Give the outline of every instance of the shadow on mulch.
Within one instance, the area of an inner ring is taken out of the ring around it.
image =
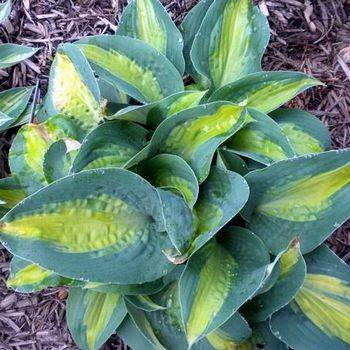
[[[330,128],[334,148],[350,147],[350,0],[344,0],[271,0],[257,2],[270,21],[272,38],[262,64],[266,70],[292,70],[303,71],[314,76],[328,85],[324,88],[320,87],[309,90],[295,98],[288,106],[307,110],[320,118]],[[114,33],[120,14],[125,6],[125,1],[109,0],[92,1],[52,0],[21,0],[15,4],[10,20],[0,27],[0,40],[34,46],[41,49],[35,57],[11,69],[0,71],[0,82],[1,90],[16,86],[34,85],[39,77],[43,91],[46,89],[49,69],[57,45],[64,41],[72,41],[91,34]],[[64,321],[66,289],[50,289],[29,296],[7,290],[5,283],[9,267],[9,255],[0,245],[0,349],[13,350],[49,350],[77,349],[70,336]],[[328,243],[333,250],[348,263],[350,262],[350,220],[340,228],[329,238]],[[184,16],[198,0],[167,0],[163,2],[178,24]],[[16,130],[11,130],[0,134],[0,178],[8,175],[7,155],[9,146]],[[113,336],[103,349],[126,349],[117,336]]]

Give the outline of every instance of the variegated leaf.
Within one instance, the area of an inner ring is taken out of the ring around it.
[[[216,162],[216,166],[220,167],[221,168],[235,172],[243,176],[245,176],[249,171],[247,165],[242,158],[241,158],[233,152],[229,150],[222,148],[220,148],[217,152]]]
[[[199,183],[203,182],[209,173],[211,162],[217,147],[241,128],[244,124],[246,113],[245,109],[239,106],[224,102],[218,102],[199,106],[180,112],[172,117],[165,120],[161,124],[156,130],[151,140],[150,149],[150,154],[164,153],[168,153],[177,155],[183,158],[193,169],[198,179]]]
[[[261,70],[261,59],[269,40],[269,28],[267,20],[257,7],[254,7],[251,0],[215,0],[208,9],[199,29],[194,39],[190,55],[194,68],[201,74],[211,80],[213,90],[217,89],[227,84],[237,80],[247,75]]]
[[[141,40],[153,47],[168,58],[177,69],[181,75],[184,73],[185,64],[183,54],[183,40],[182,36],[166,10],[158,0],[132,0],[125,9],[119,23],[117,34],[130,37]]]
[[[216,329],[231,317],[260,287],[264,279],[266,270],[270,260],[268,252],[260,239],[248,230],[236,227],[232,227],[224,230],[217,240],[212,240],[190,258],[180,280],[180,296],[182,315],[188,342],[190,346]]]
[[[45,99],[45,109],[48,117],[59,115],[63,115],[69,117],[79,131],[80,139],[88,132],[97,126],[98,123],[102,120],[100,108],[100,92],[97,81],[86,59],[79,49],[79,48],[72,44],[64,44],[59,47],[51,68],[48,92]]]
[[[291,158],[295,156],[295,154],[287,138],[278,124],[271,119],[268,115],[253,109],[248,109],[249,116],[252,118],[245,126],[229,139],[225,143],[223,147],[233,151],[242,156],[250,158],[265,165],[269,165],[276,161]]]
[[[163,306],[153,301],[151,297],[147,295],[130,295],[124,297],[126,300],[137,308],[145,311],[150,312],[161,310],[163,310],[167,308],[166,306]]]
[[[194,212],[196,216],[197,226],[196,232],[189,254],[191,254],[201,248],[207,242],[227,223],[236,215],[239,213],[246,203],[249,197],[249,188],[243,177],[236,173],[216,167],[212,167],[210,174],[206,181],[201,186],[198,200],[194,208]]]
[[[349,349],[350,343],[350,268],[331,251],[324,244],[311,253],[305,256],[307,267],[307,273],[305,281],[302,287],[291,303],[273,315],[270,322],[273,333],[295,350],[323,350],[330,349],[345,350]]]
[[[46,152],[53,143],[66,136],[65,132],[61,129],[50,119],[43,124],[27,124],[21,127],[12,143],[9,154],[9,163],[12,174],[18,177],[19,182],[27,194],[31,194],[47,184],[45,177],[43,165]]]
[[[213,0],[202,0],[197,3],[188,13],[180,25],[179,28],[183,36],[184,42],[184,53],[186,68],[186,72],[192,76],[199,84],[200,88],[204,86],[208,88],[210,85],[210,81],[206,77],[199,74],[195,69],[192,62],[190,57],[190,53],[193,43],[194,39],[207,12],[209,8],[213,2]]]
[[[270,321],[264,321],[266,322],[261,322],[253,324],[253,338],[257,348],[259,349],[270,350],[289,350],[288,346],[273,335],[270,329],[269,322]]]
[[[315,248],[350,216],[350,208],[347,204],[350,193],[350,149],[344,149],[305,156],[278,162],[266,168],[252,172],[245,177],[251,190],[251,195],[242,215],[248,220],[248,227],[262,239],[272,253],[277,254],[288,246],[289,242],[295,237],[299,237],[303,254],[309,252]]]
[[[146,137],[149,131],[138,125],[127,121],[119,120],[107,122],[99,126],[86,136],[82,143],[78,153],[74,161],[72,168],[73,173],[79,172],[85,169],[91,169],[109,167],[122,167],[140,151],[147,145]]]
[[[107,340],[121,323],[125,317],[127,313],[122,295],[115,293],[104,293],[81,289],[82,288],[70,288],[67,304],[67,320],[69,329],[73,338],[81,350],[98,350]]]
[[[33,87],[22,87],[18,88],[14,88],[0,92],[0,132],[11,127],[18,122],[22,114],[25,110],[27,106],[33,91]]]
[[[77,42],[78,47],[82,50],[96,72],[101,78],[113,84],[119,89],[128,95],[144,103],[154,102],[176,93],[184,90],[184,87],[181,75],[168,59],[159,53],[156,49],[141,41],[136,39],[116,35],[112,36],[103,35],[99,36],[94,36],[85,38]]]
[[[278,109],[269,115],[279,124],[294,150],[297,155],[304,155],[314,153],[318,153],[326,151],[331,148],[331,138],[328,130],[324,124],[320,120],[308,113],[299,109]]]
[[[183,159],[178,156],[169,154],[160,154],[142,163],[137,167],[137,171],[141,176],[149,181],[154,186],[171,190],[180,195],[185,199],[188,206],[192,208],[197,200],[199,191],[199,187],[197,179],[192,169]]]
[[[245,106],[253,108],[265,113],[271,112],[285,103],[298,94],[309,88],[314,86],[323,85],[320,81],[303,73],[284,71],[276,71],[272,72],[260,72],[250,74],[232,83],[226,85],[214,92],[208,101],[228,101]]]
[[[54,287],[61,286],[76,285],[83,284],[83,282],[75,281],[58,275],[52,271],[44,269],[37,265],[24,260],[14,256],[11,261],[10,268],[10,275],[7,281],[7,286],[19,292],[24,293],[30,293],[38,291],[48,287]]]
[[[265,320],[274,313],[289,303],[294,297],[302,285],[304,281],[306,273],[306,269],[305,262],[300,252],[299,242],[295,239],[286,250],[279,256],[280,264],[278,268],[279,275],[277,280],[269,290],[256,296],[243,307],[243,314],[249,321],[256,322],[261,322]]]
[[[25,192],[15,177],[9,177],[0,179],[0,219],[4,215],[18,203],[23,200],[26,196]]]
[[[122,169],[112,168],[86,171],[63,178],[53,183],[29,197],[6,214],[0,222],[0,239],[11,252],[27,260],[34,261],[41,266],[69,278],[105,283],[135,284],[152,281],[168,273],[173,268],[161,251],[173,248],[165,230],[161,201],[155,188],[136,174]]]
[[[43,165],[43,170],[46,181],[48,184],[55,181],[68,175],[78,148],[80,147],[80,143],[76,141],[68,139],[62,139],[53,143],[48,149],[44,156]]]
[[[130,106],[120,110],[116,114],[105,117],[110,120],[115,119],[122,119],[144,124],[152,128],[156,128],[162,121],[169,117],[186,109],[199,105],[206,91],[183,91],[170,96],[159,101],[139,106]]]
[[[6,43],[4,44],[0,44],[0,69],[4,69],[12,66],[34,55],[34,54],[39,50],[35,48],[22,45]]]
[[[181,196],[177,195],[170,191],[158,189],[158,192],[162,203],[165,228],[175,249],[167,249],[163,251],[170,260],[173,261],[173,257],[181,256],[187,252],[190,246],[195,230],[195,221],[191,210]]]

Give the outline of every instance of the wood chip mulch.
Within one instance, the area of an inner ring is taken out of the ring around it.
[[[268,16],[271,26],[271,41],[263,62],[265,70],[292,70],[303,71],[314,76],[324,82],[328,86],[309,90],[295,98],[289,105],[307,110],[320,118],[330,128],[334,148],[350,147],[350,0],[262,0],[257,2],[264,13]],[[49,69],[57,44],[66,41],[72,41],[88,35],[114,32],[126,2],[115,0],[17,0],[15,4],[9,20],[0,26],[0,40],[33,46],[41,49],[36,56],[12,69],[0,70],[0,90],[17,86],[34,85],[39,78],[43,93],[46,89]],[[65,300],[67,293],[65,289],[50,289],[31,295],[16,293],[7,289],[5,283],[9,267],[9,255],[0,245],[0,349],[13,350],[53,350],[78,349],[74,344],[67,330],[64,316],[65,312]],[[346,262],[350,264],[350,220],[335,232],[328,241],[331,248]],[[178,24],[184,16],[198,0],[165,0],[163,2]],[[6,176],[9,171],[7,161],[8,149],[16,129],[0,134],[0,177]],[[103,349],[127,349],[115,334]]]

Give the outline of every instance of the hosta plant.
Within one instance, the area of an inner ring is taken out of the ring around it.
[[[322,242],[350,216],[350,149],[330,151],[330,138],[326,129],[315,117],[298,109],[279,108],[298,94],[322,83],[303,73],[281,71],[267,72],[261,70],[261,59],[269,38],[267,19],[249,0],[203,0],[187,15],[178,30],[158,0],[132,0],[125,10],[116,35],[91,36],[59,47],[51,69],[48,92],[33,121],[21,127],[14,140],[9,155],[11,176],[0,181],[1,242],[14,255],[7,286],[21,292],[34,292],[49,286],[68,286],[67,321],[73,338],[81,349],[99,349],[114,331],[134,350],[161,349],[179,350],[280,349],[314,350],[319,349],[350,349],[350,270]]]

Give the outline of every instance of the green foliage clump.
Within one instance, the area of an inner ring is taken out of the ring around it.
[[[40,290],[48,286],[68,286],[67,319],[72,336],[82,350],[98,349],[115,330],[133,350],[162,349],[176,350],[283,349],[309,350],[322,349],[346,350],[350,345],[350,269],[322,243],[339,225],[350,217],[350,149],[331,151],[329,133],[319,120],[304,111],[279,107],[306,89],[323,83],[303,73],[282,71],[272,72],[261,71],[261,59],[269,39],[267,18],[248,0],[202,0],[187,16],[178,30],[158,0],[132,0],[123,14],[117,34],[88,37],[59,47],[51,69],[48,93],[36,112],[34,121],[21,127],[12,145],[9,156],[12,177],[0,180],[0,241],[14,254],[7,286],[26,293]],[[30,88],[0,93],[0,110],[10,120],[3,128],[11,127],[28,107]],[[183,75],[190,76],[192,84],[184,86]]]

